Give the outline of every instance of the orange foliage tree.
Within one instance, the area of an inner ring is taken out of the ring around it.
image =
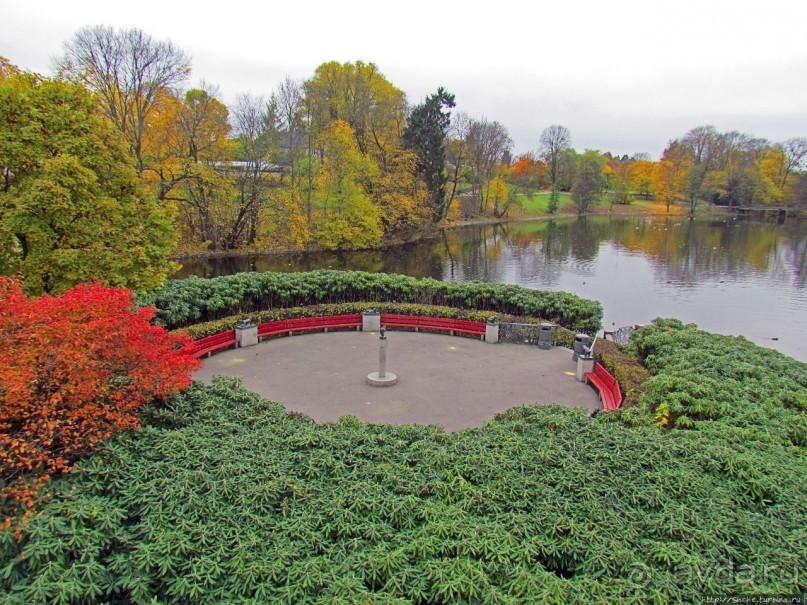
[[[61,295],[27,298],[18,279],[0,276],[0,516],[7,527],[18,514],[30,514],[38,495],[50,477],[69,471],[80,457],[96,450],[103,441],[122,431],[136,428],[138,410],[143,404],[172,395],[190,385],[190,373],[200,363],[191,357],[191,340],[185,335],[174,334],[150,323],[156,311],[152,308],[136,308],[129,290],[96,285],[78,286]]]

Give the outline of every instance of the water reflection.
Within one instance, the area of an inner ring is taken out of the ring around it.
[[[223,275],[241,271],[306,271],[321,268],[344,269],[397,273],[455,281],[474,280],[520,284],[528,287],[567,290],[603,302],[607,326],[649,321],[657,316],[672,316],[697,323],[707,330],[745,335],[763,345],[775,347],[802,360],[807,358],[807,235],[803,223],[780,225],[734,220],[695,220],[683,218],[587,217],[583,218],[477,226],[445,231],[432,239],[379,251],[278,255],[259,255],[183,261],[184,268],[174,277]]]

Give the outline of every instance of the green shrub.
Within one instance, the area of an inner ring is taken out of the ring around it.
[[[371,301],[420,304],[452,307],[465,310],[490,311],[500,314],[541,318],[574,331],[593,334],[601,327],[602,309],[599,303],[564,292],[540,291],[512,285],[477,282],[445,282],[428,278],[420,280],[404,275],[347,271],[320,270],[304,273],[243,273],[209,279],[195,277],[169,282],[159,291],[138,297],[140,304],[155,306],[158,310],[158,321],[172,329],[237,315],[254,314],[258,311],[321,304],[336,304]]]
[[[56,493],[18,538],[9,530],[0,532],[0,590],[6,603],[267,603],[344,604],[699,603],[703,594],[801,594],[807,587],[807,482],[807,459],[766,443],[736,440],[726,427],[713,423],[699,431],[660,431],[655,426],[633,427],[559,406],[520,407],[506,412],[483,428],[446,435],[439,427],[367,425],[350,416],[322,426],[242,389],[231,379],[219,379],[208,387],[197,385],[162,409],[136,434],[119,440],[54,486]]]
[[[807,390],[807,365],[773,350],[760,347],[742,337],[726,336],[699,331],[695,325],[685,325],[677,320],[659,319],[652,325],[641,328],[634,334],[628,351],[636,355],[652,375],[643,383],[644,393],[640,396],[638,409],[624,411],[622,418],[631,423],[655,422],[658,426],[696,429],[715,423],[731,427],[737,439],[756,440],[804,448],[807,434],[807,414],[805,408],[805,394]]]

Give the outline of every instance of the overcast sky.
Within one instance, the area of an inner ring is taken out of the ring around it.
[[[721,131],[737,130],[776,141],[807,134],[807,0],[728,1],[698,0],[553,1],[503,2],[413,0],[396,2],[354,0],[189,2],[173,0],[127,2],[79,0],[0,0],[0,53],[22,68],[50,75],[52,58],[61,55],[62,45],[80,26],[101,24],[119,27],[138,27],[158,39],[169,39],[192,56],[192,86],[202,80],[220,87],[224,103],[232,103],[239,92],[268,96],[285,76],[309,79],[318,65],[329,60],[375,62],[390,82],[405,92],[410,103],[417,103],[441,85],[456,95],[458,111],[500,122],[509,130],[517,153],[537,148],[540,132],[550,124],[563,124],[571,130],[573,147],[630,154],[643,151],[656,160],[668,141],[701,124],[712,124]]]

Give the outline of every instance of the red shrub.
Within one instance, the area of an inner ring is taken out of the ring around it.
[[[156,311],[151,308],[135,309],[131,291],[97,285],[78,286],[59,296],[25,297],[18,279],[0,277],[0,512],[6,526],[13,516],[32,508],[37,493],[51,476],[70,470],[78,458],[97,449],[102,442],[121,431],[136,428],[139,407],[157,398],[165,398],[190,385],[190,374],[199,364],[190,355],[190,339],[185,335],[168,333],[163,328],[149,324]]]

